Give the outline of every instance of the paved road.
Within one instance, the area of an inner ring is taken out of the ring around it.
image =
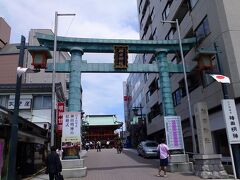
[[[96,152],[96,150],[91,150],[86,153],[85,154],[84,150],[82,155],[85,160],[85,165],[88,168],[86,177],[81,178],[81,180],[157,180],[161,179],[172,180],[199,180],[202,179],[191,174],[183,173],[168,173],[166,178],[164,177],[157,177],[156,175],[158,172],[157,168],[159,163],[158,159],[145,159],[137,155],[136,150],[130,149],[124,149],[124,153],[118,155],[115,149],[102,149],[102,152]],[[34,180],[45,180],[49,179],[47,175],[41,175],[39,176],[32,179]],[[74,179],[66,179],[69,180],[79,180],[79,177]]]
[[[86,177],[82,178],[82,180],[156,180],[163,179],[163,176],[162,178],[155,176],[158,172],[157,168],[159,163],[158,159],[145,159],[137,155],[135,150],[126,150],[121,154],[117,154],[116,149],[104,149],[100,152],[96,152],[94,149],[88,152],[85,157],[85,164],[88,168],[87,175]],[[168,173],[168,177],[164,179],[173,180],[177,180],[175,179],[182,180],[180,179],[187,180],[197,180],[201,179],[190,174]]]

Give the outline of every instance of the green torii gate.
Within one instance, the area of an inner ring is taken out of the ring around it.
[[[182,64],[174,64],[167,61],[167,54],[179,51],[179,40],[134,40],[112,39],[101,39],[79,38],[71,38],[58,36],[57,39],[58,44],[57,51],[65,51],[71,53],[71,61],[64,63],[56,63],[55,71],[59,73],[70,73],[69,96],[69,112],[81,112],[81,103],[80,99],[81,95],[81,73],[145,73],[159,73],[159,77],[162,99],[164,110],[164,115],[169,116],[176,115],[173,104],[171,86],[169,75],[169,73],[182,73],[183,69]],[[89,63],[81,58],[84,52],[89,53],[113,53],[115,45],[128,45],[128,53],[151,53],[155,54],[157,63],[151,64],[128,64],[128,69],[115,69],[113,63]],[[40,33],[36,33],[36,37],[41,45],[53,50],[54,44],[54,36]],[[183,39],[182,42],[183,51],[189,51],[196,42],[196,38],[190,38],[188,39]],[[49,64],[45,72],[52,72],[53,64]]]

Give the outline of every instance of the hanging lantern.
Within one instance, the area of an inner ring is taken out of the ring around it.
[[[213,56],[215,55],[215,52],[209,51],[198,50],[198,52],[195,57],[194,60],[197,61],[198,68],[200,71],[210,69],[212,69],[214,65],[213,64],[213,60],[214,60]]]
[[[51,59],[52,57],[50,51],[49,52],[48,48],[39,46],[31,46],[33,47],[28,47],[28,50],[29,52],[32,56],[33,62],[30,64],[34,66],[34,69],[38,70],[42,69],[46,69],[47,67],[47,59]]]

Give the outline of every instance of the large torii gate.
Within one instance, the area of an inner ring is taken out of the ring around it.
[[[171,86],[169,73],[183,73],[183,68],[182,64],[174,64],[167,60],[167,53],[174,53],[179,50],[179,40],[134,40],[112,39],[99,39],[79,38],[57,37],[57,51],[63,51],[70,52],[71,56],[71,60],[69,62],[61,63],[57,63],[55,69],[56,73],[70,73],[69,96],[69,112],[81,112],[81,73],[159,73],[159,77],[162,101],[164,112],[164,116],[175,116],[176,114],[173,103]],[[127,47],[126,53],[150,53],[155,54],[156,63],[150,64],[137,64],[135,63],[126,65],[126,61],[123,63],[127,66],[120,68],[113,63],[89,63],[85,60],[81,60],[84,53],[113,53],[116,46],[121,47]],[[40,45],[52,50],[54,49],[54,36],[38,33],[35,33]],[[177,157],[176,164],[182,167],[179,169],[184,169],[191,170],[191,165],[186,160],[189,158],[184,153],[184,155]],[[183,51],[188,51],[192,48],[196,41],[196,38],[182,39],[182,47]],[[73,168],[70,173],[68,170],[64,171],[66,177],[71,177],[77,173],[79,178],[81,173],[86,175],[86,170]],[[48,64],[46,72],[53,72],[53,64]],[[75,164],[71,162],[72,168]],[[182,142],[183,138],[181,134]],[[179,158],[181,159],[179,164]]]
[[[112,39],[101,39],[79,38],[62,37],[58,36],[56,41],[58,42],[57,51],[65,51],[71,53],[71,62],[57,63],[55,70],[58,73],[70,73],[69,98],[69,112],[81,112],[81,103],[80,99],[81,95],[81,73],[152,73],[159,73],[159,79],[161,86],[160,86],[164,111],[164,116],[169,116],[176,115],[173,104],[171,86],[169,75],[169,73],[183,73],[183,68],[182,64],[173,64],[167,60],[167,54],[179,51],[179,40],[134,40]],[[118,45],[128,46],[128,53],[150,53],[155,54],[156,60],[157,63],[149,64],[128,64],[128,68],[124,69],[115,69],[113,63],[88,63],[84,60],[82,60],[82,55],[85,53],[114,53],[114,46]],[[41,45],[53,50],[54,42],[54,36],[40,33],[36,33],[36,37]],[[183,51],[187,51],[191,49],[196,42],[196,38],[191,38],[187,39],[183,39],[182,42]],[[49,64],[45,72],[52,72],[52,68],[53,64]]]

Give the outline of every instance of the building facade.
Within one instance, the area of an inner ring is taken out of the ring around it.
[[[209,74],[218,74],[220,70],[219,62],[223,69],[222,73],[231,78],[231,83],[227,87],[229,98],[235,99],[238,115],[240,115],[240,75],[239,71],[240,63],[238,60],[240,56],[239,47],[240,49],[240,22],[237,20],[240,15],[238,8],[240,4],[239,0],[234,0],[230,2],[226,0],[213,0],[208,2],[201,0],[138,0],[138,9],[140,33],[140,38],[144,40],[164,40],[178,39],[178,34],[176,24],[164,22],[161,21],[174,21],[178,19],[180,26],[181,39],[185,38],[196,37],[196,44],[191,50],[184,54],[186,65],[192,70],[187,74],[188,88],[189,88],[192,111],[194,113],[194,105],[199,102],[205,102],[207,103],[211,129],[215,152],[223,155],[225,159],[230,161],[225,125],[221,108],[221,100],[224,98],[221,84],[214,80]],[[130,74],[126,83],[124,95],[128,97],[125,103],[125,116],[128,130],[132,128],[131,121],[134,116],[132,110],[134,106],[142,107],[142,112],[146,115],[147,131],[147,138],[157,140],[164,136],[163,106],[161,98],[159,78],[158,74],[153,74],[147,73],[145,74]],[[188,106],[183,73],[169,75],[171,79],[172,94],[175,110],[177,115],[181,116],[185,148],[187,152],[193,152],[192,141],[192,135],[190,126]],[[154,54],[141,54],[136,56],[135,63],[154,63],[155,59]],[[205,69],[198,66],[196,61],[206,55],[212,62],[211,68]],[[181,59],[180,52],[176,50],[176,53],[168,54],[168,60],[176,64],[182,64]],[[202,50],[211,51],[221,51],[221,53],[212,53],[208,54],[198,53]],[[193,120],[195,118],[193,113]]]

